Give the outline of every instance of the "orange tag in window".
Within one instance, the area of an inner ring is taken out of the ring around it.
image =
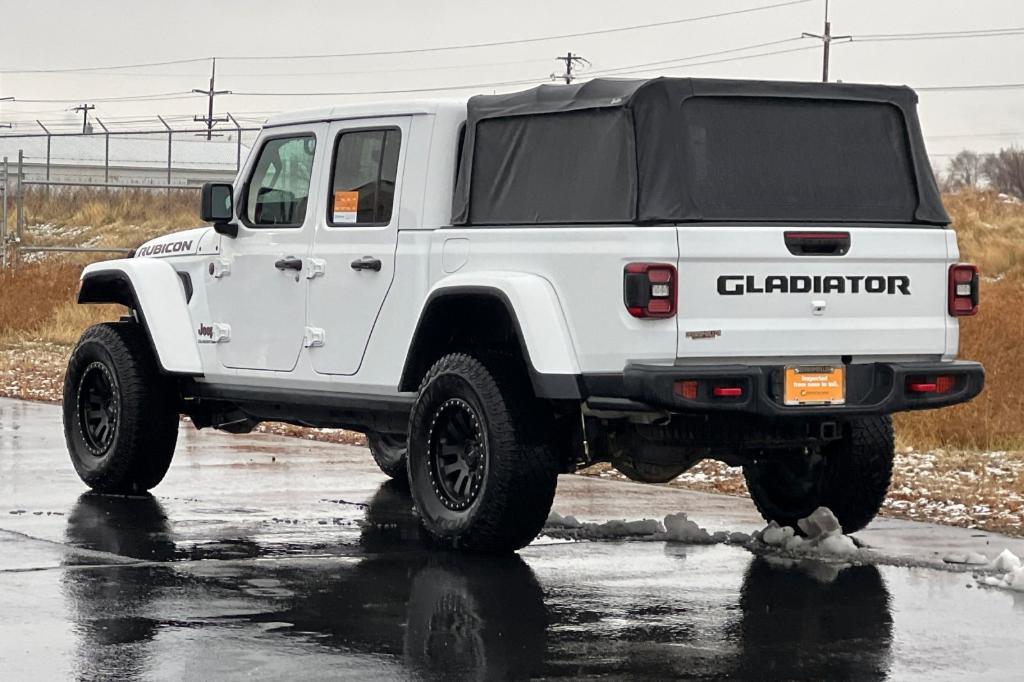
[[[333,223],[353,223],[357,222],[359,195],[359,191],[334,191],[333,212]]]

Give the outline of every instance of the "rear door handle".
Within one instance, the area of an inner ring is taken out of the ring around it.
[[[286,257],[280,259],[275,262],[275,267],[280,270],[287,270],[302,271],[302,259],[293,257]]]
[[[350,263],[353,270],[370,270],[378,272],[382,269],[382,262],[378,259],[371,256],[365,256]]]

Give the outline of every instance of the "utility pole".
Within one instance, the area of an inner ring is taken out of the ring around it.
[[[561,61],[565,63],[565,73],[561,74],[551,73],[552,80],[563,79],[566,84],[571,84],[576,77],[574,74],[574,67],[581,66],[589,66],[590,62],[581,56],[568,52],[564,57],[555,57],[556,61]]]
[[[205,123],[207,128],[206,137],[207,140],[212,139],[212,130],[216,123],[221,122],[227,122],[228,118],[214,118],[214,100],[217,95],[231,94],[229,90],[221,90],[219,91],[215,89],[216,68],[216,58],[212,58],[211,75],[208,89],[193,89],[192,93],[205,94],[208,98],[208,111],[205,117],[196,115],[193,121]]]
[[[835,36],[831,35],[831,23],[829,19],[829,0],[825,0],[824,32],[820,35],[806,32],[802,33],[802,37],[811,37],[822,41],[823,45],[823,59],[822,82],[829,82],[829,71],[830,49],[831,43],[836,40],[846,41],[852,39],[851,35]]]
[[[88,112],[95,109],[95,105],[83,104],[74,108],[73,111],[77,112],[81,111],[83,115],[83,126],[82,133],[84,134],[88,133]]]

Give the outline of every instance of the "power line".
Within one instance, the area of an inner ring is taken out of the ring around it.
[[[815,45],[806,45],[804,46],[770,51],[711,60],[701,61],[683,64],[678,64],[674,66],[663,66],[658,70],[667,71],[673,71],[682,68],[690,68],[700,66],[726,63],[750,59],[820,49]],[[648,68],[631,69],[619,72],[618,75],[633,75],[653,70]],[[603,75],[616,70],[609,70],[607,71],[595,72],[595,75]]]
[[[260,60],[269,61],[340,58],[416,54],[453,51],[535,43],[611,34],[685,24],[771,10],[810,3],[816,0],[788,0],[772,4],[691,17],[597,30],[496,41],[431,47],[324,54],[266,56],[262,55],[216,56],[223,61],[251,61]],[[198,57],[156,62],[97,66],[35,69],[1,69],[0,74],[72,73],[153,67],[209,61],[213,57]]]
[[[803,40],[802,36],[789,38],[721,50],[695,55],[633,65],[604,69],[600,69],[590,72],[593,76],[640,70],[645,70],[649,67],[658,67],[672,65],[678,65],[678,62],[690,61],[710,57],[747,51],[759,48],[779,45]],[[775,54],[773,51],[765,54]],[[748,57],[739,57],[743,59]]]
[[[788,1],[766,5],[699,16],[612,28],[555,35],[456,45],[421,48],[326,54],[272,56],[249,55],[221,58],[227,61],[316,59],[415,54],[430,52],[440,52],[534,43],[610,34],[691,23],[805,4],[816,0],[786,0]]]
[[[508,86],[537,84],[542,81],[541,77],[521,80],[461,85],[442,86],[438,87],[366,91],[318,91],[296,92],[232,92],[232,96],[265,97],[293,97],[316,96],[351,96],[374,95],[405,94],[437,92],[472,89],[485,89]]]
[[[67,73],[100,71],[117,70],[127,68],[142,68],[209,61],[210,57],[189,58],[156,62],[125,64],[84,67],[50,68],[24,69],[2,69],[0,73],[7,74],[31,74],[54,73]]]
[[[122,96],[87,98],[78,97],[66,98],[41,98],[17,99],[16,102],[29,103],[68,103],[81,101],[85,98],[95,102],[120,102],[143,101],[158,101],[180,99],[195,98],[197,95],[193,93],[183,91],[179,92],[157,93]]]
[[[1008,90],[1024,88],[1024,83],[999,83],[997,84],[972,84],[918,87],[913,88],[918,92],[950,92],[965,91],[988,90]]]
[[[868,42],[910,40],[945,39],[971,38],[978,37],[997,37],[1011,35],[1019,35],[1024,33],[1024,27],[978,29],[954,31],[932,31],[908,33],[862,34],[855,39],[861,42]]]

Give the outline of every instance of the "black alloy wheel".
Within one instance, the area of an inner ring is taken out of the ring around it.
[[[487,459],[486,441],[480,424],[480,420],[472,406],[461,398],[451,398],[440,405],[433,416],[428,434],[429,477],[440,501],[451,510],[463,510],[470,506],[478,495],[486,473]]]
[[[87,366],[79,381],[77,401],[79,424],[85,445],[94,456],[101,457],[105,455],[113,442],[117,431],[120,409],[116,381],[108,367],[103,362],[94,362]]]

